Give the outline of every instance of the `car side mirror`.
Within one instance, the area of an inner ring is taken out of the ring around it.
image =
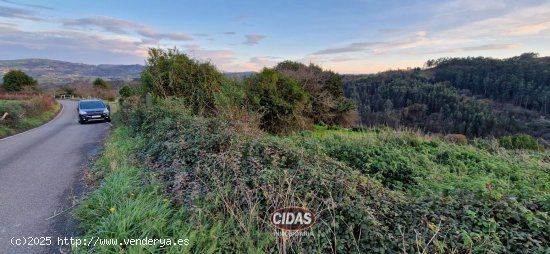
[[[110,105],[107,105],[107,108],[110,112],[111,108],[110,110]]]

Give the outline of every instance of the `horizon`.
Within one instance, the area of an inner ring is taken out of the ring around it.
[[[149,47],[176,48],[193,58],[211,62],[224,72],[241,72],[256,71],[284,60],[312,63],[343,74],[367,74],[390,70],[422,67],[427,60],[448,57],[480,56],[498,58],[508,58],[526,52],[534,52],[544,56],[550,55],[550,47],[545,43],[550,37],[550,4],[543,1],[527,1],[521,2],[489,0],[482,3],[469,0],[434,1],[428,0],[403,3],[392,1],[383,3],[367,0],[359,0],[335,4],[329,1],[305,2],[297,3],[288,0],[269,3],[208,1],[200,2],[186,1],[160,4],[142,1],[119,1],[112,3],[106,1],[82,2],[24,1],[0,0],[0,45],[3,49],[2,60],[45,59],[87,64],[144,65]]]

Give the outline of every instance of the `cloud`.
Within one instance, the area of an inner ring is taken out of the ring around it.
[[[228,65],[234,63],[232,62],[236,59],[235,54],[232,50],[222,49],[217,49],[213,50],[207,49],[202,48],[199,44],[189,44],[188,45],[184,45],[185,51],[190,57],[205,61],[211,62],[220,68],[223,68]]]
[[[357,52],[361,52],[380,53],[391,50],[401,49],[412,48],[427,44],[429,43],[429,39],[426,32],[422,31],[416,33],[412,36],[406,38],[386,41],[380,42],[360,42],[348,44],[347,46],[341,47],[331,48],[320,50],[310,54],[311,55],[325,55],[346,53]]]
[[[465,24],[442,32],[440,36],[459,38],[474,40],[478,40],[486,38],[500,38],[539,35],[550,29],[550,4],[542,4],[536,6],[526,7],[515,9],[505,14],[490,18],[483,19]]]
[[[192,40],[192,37],[186,33],[180,32],[175,32],[165,33],[157,32],[150,28],[146,27],[136,30],[137,33],[145,37],[159,40],[166,39],[178,41],[187,41]]]
[[[257,34],[250,34],[245,36],[245,42],[242,43],[251,46],[258,44],[259,42],[265,38],[266,38],[266,36]]]
[[[229,35],[234,35],[237,33],[235,32],[225,32],[222,34]]]
[[[41,5],[31,4],[17,2],[9,0],[0,0],[2,2],[14,5],[16,5],[33,8],[40,9],[49,10],[53,10],[53,8]]]
[[[256,65],[257,69],[265,67],[271,67],[275,65],[279,62],[281,58],[277,57],[267,56],[256,56],[258,57],[254,57],[250,58],[249,63]]]
[[[147,56],[147,49],[152,46],[145,43],[139,39],[125,36],[105,36],[98,34],[85,32],[69,31],[24,31],[14,28],[0,26],[0,46],[6,50],[6,54],[10,54],[10,49],[27,52],[29,57],[35,57],[46,54],[56,55],[56,58],[69,57],[73,61],[81,61],[86,62],[97,61],[97,63],[103,63],[111,61],[119,62],[126,60],[134,63],[143,59]]]
[[[101,17],[95,17],[75,19],[66,19],[62,20],[62,25],[66,27],[73,27],[88,28],[97,27],[113,33],[122,34],[128,34],[128,30],[140,29],[144,27],[133,22],[120,19],[113,18],[100,16]]]
[[[39,21],[44,20],[38,16],[32,11],[24,9],[1,6],[0,7],[0,17],[18,19],[22,19],[35,21]]]
[[[477,46],[462,47],[456,48],[449,48],[435,51],[425,52],[428,54],[449,53],[459,52],[478,51],[493,50],[510,49],[517,48],[521,47],[521,45],[516,43],[512,44],[488,44]]]
[[[100,16],[98,17],[94,17],[75,19],[66,19],[62,20],[62,25],[65,27],[94,28],[98,28],[117,34],[128,34],[133,32],[150,39],[160,40],[165,39],[180,41],[187,41],[192,40],[192,37],[186,33],[180,32],[173,32],[165,33],[156,31],[150,27],[137,23],[125,20],[109,17]]]

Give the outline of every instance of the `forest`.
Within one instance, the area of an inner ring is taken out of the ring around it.
[[[457,133],[472,137],[502,136],[508,134],[525,133],[548,140],[550,136],[550,122],[546,119],[550,104],[550,58],[541,58],[535,53],[526,53],[519,56],[505,59],[499,59],[480,57],[454,58],[445,58],[427,61],[425,68],[390,71],[370,75],[348,76],[344,78],[345,95],[356,102],[361,116],[361,123],[368,126],[379,125],[387,125],[392,127],[403,126],[421,129],[430,133]]]

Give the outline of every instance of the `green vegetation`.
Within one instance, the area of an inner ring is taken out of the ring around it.
[[[427,136],[411,131],[398,131],[385,127],[342,129],[333,125],[297,126],[295,116],[314,122],[324,122],[323,117],[310,118],[306,105],[316,99],[301,80],[277,68],[269,69],[242,81],[221,79],[219,83],[210,84],[203,95],[200,90],[188,93],[176,92],[182,84],[168,82],[161,67],[175,59],[187,64],[185,70],[167,68],[171,73],[185,73],[202,65],[172,51],[166,51],[160,65],[151,63],[143,76],[152,82],[141,88],[143,97],[133,96],[123,101],[115,120],[118,127],[107,143],[104,154],[86,177],[96,188],[76,210],[85,237],[106,238],[156,238],[189,239],[188,246],[81,246],[76,253],[150,253],[413,253],[550,253],[550,154],[544,149],[506,149],[496,140],[476,138],[468,141],[464,135]],[[269,224],[269,214],[275,210],[287,206],[307,207],[315,212],[318,221],[303,235],[284,237],[275,235],[276,229]],[[453,105],[468,104],[452,95],[442,97]],[[449,90],[442,85],[432,89],[443,93],[430,95],[436,101]],[[399,104],[385,98],[382,106],[389,110]],[[411,89],[429,89],[425,83]],[[295,65],[285,62],[289,69]]]
[[[214,66],[208,63],[200,63],[192,59],[181,53],[176,49],[170,49],[166,50],[158,49],[151,49],[149,52],[149,57],[141,77],[145,87],[155,95],[164,98],[173,96],[177,96],[184,99],[186,107],[190,108],[195,114],[210,114],[215,111],[214,100],[214,96],[219,90],[224,76],[216,70]]]
[[[107,89],[111,88],[110,84],[104,80],[100,78],[96,78],[93,83],[92,83],[94,87],[101,89]]]
[[[538,58],[535,54],[527,53],[520,56],[506,59],[497,59],[480,57],[458,58],[446,58],[428,61],[426,70],[418,68],[400,71],[390,71],[377,74],[352,77],[347,77],[345,84],[345,93],[347,97],[357,102],[363,125],[374,126],[382,124],[394,127],[403,126],[411,127],[434,133],[454,133],[463,134],[469,137],[479,137],[500,136],[519,133],[524,133],[550,140],[550,122],[543,120],[548,118],[550,97],[550,91],[547,85],[550,81],[550,58]]]
[[[131,96],[133,92],[132,91],[130,87],[127,85],[125,85],[119,90],[119,94],[122,98],[126,98]]]
[[[2,86],[4,90],[10,92],[14,92],[21,91],[27,88],[33,89],[37,86],[37,81],[25,73],[19,70],[9,70],[3,77],[3,84]]]
[[[251,77],[246,80],[247,86],[249,90],[249,95],[252,107],[257,108],[262,112],[261,123],[261,127],[265,130],[275,133],[286,133],[306,128],[308,125],[307,119],[303,116],[305,109],[309,102],[309,96],[302,88],[297,80],[285,76],[276,70],[264,69],[260,74]]]
[[[529,135],[525,134],[515,134],[517,135],[505,136],[499,139],[499,144],[503,147],[509,149],[521,149],[540,150],[544,150],[544,146],[540,144],[537,140]]]
[[[9,113],[4,120],[0,120],[0,138],[8,136],[30,129],[40,126],[53,118],[60,109],[60,105],[51,97],[47,96],[36,96],[29,100],[0,100],[0,119],[5,113]]]
[[[347,126],[351,126],[355,124],[357,120],[354,103],[344,98],[344,95],[341,76],[334,72],[321,69],[318,65],[311,64],[307,66],[299,62],[283,61],[273,68],[285,75],[298,80],[300,85],[309,93],[311,101],[311,105],[306,108],[306,116],[312,120],[315,124],[321,124]]]

